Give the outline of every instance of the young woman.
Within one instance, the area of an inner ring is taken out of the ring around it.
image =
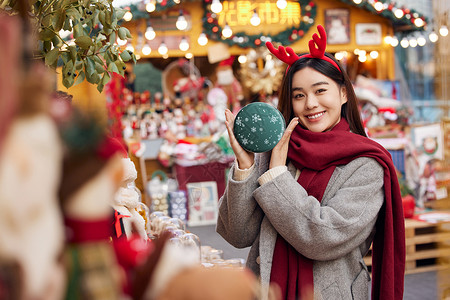
[[[244,150],[233,135],[234,116],[230,111],[226,111],[226,122],[231,144],[236,156],[236,162],[230,173],[226,191],[220,200],[217,230],[229,243],[238,248],[251,247],[246,265],[259,277],[263,286],[274,282],[280,287],[283,299],[368,299],[371,277],[363,259],[373,241],[372,258],[372,299],[402,299],[405,258],[405,241],[403,212],[398,182],[390,155],[382,146],[366,137],[357,106],[357,101],[350,81],[344,70],[330,55],[325,53],[326,37],[323,27],[318,25],[320,37],[315,33],[310,43],[310,53],[299,57],[289,48],[280,47],[276,50],[270,43],[266,44],[270,51],[289,65],[282,83],[278,108],[283,115],[288,126],[282,138],[272,151],[255,155]]]

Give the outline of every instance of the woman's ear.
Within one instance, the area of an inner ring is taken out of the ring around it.
[[[341,86],[340,91],[341,105],[342,105],[348,101],[347,96],[347,90],[345,86]]]

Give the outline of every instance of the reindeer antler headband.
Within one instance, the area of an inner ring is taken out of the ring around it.
[[[292,48],[280,46],[276,49],[271,42],[266,42],[266,45],[270,52],[276,56],[277,58],[286,63],[289,67],[299,59],[307,57],[312,58],[316,58],[324,60],[330,63],[342,72],[336,62],[324,55],[325,53],[327,36],[325,30],[322,25],[318,25],[317,27],[319,34],[315,33],[313,34],[312,38],[309,42],[309,46],[310,54],[299,56],[294,52]]]

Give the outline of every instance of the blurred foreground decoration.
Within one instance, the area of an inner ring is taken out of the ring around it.
[[[80,83],[86,80],[92,84],[96,85],[99,92],[103,90],[105,84],[109,82],[113,72],[123,76],[125,68],[125,62],[132,60],[136,62],[135,54],[127,50],[122,51],[117,43],[117,39],[124,40],[131,38],[130,32],[125,28],[118,25],[126,10],[113,7],[112,0],[98,1],[92,0],[66,0],[62,1],[44,0],[21,1],[15,0],[0,0],[0,10],[13,14],[25,11],[30,18],[30,29],[38,40],[38,49],[33,50],[34,58],[43,58],[46,65],[56,70],[57,66],[62,66],[62,83],[67,88]]]

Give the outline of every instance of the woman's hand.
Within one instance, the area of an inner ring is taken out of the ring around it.
[[[273,148],[269,167],[271,169],[278,166],[282,166],[286,165],[287,155],[289,145],[289,141],[292,133],[295,127],[297,126],[298,122],[298,117],[296,117],[291,120],[282,137],[276,146]]]
[[[225,116],[226,120],[225,122],[229,136],[231,146],[233,150],[236,157],[238,164],[239,169],[248,169],[253,165],[254,161],[254,153],[249,152],[243,149],[238,142],[235,137],[233,132],[233,128],[235,116],[233,114],[229,109],[225,109]]]

